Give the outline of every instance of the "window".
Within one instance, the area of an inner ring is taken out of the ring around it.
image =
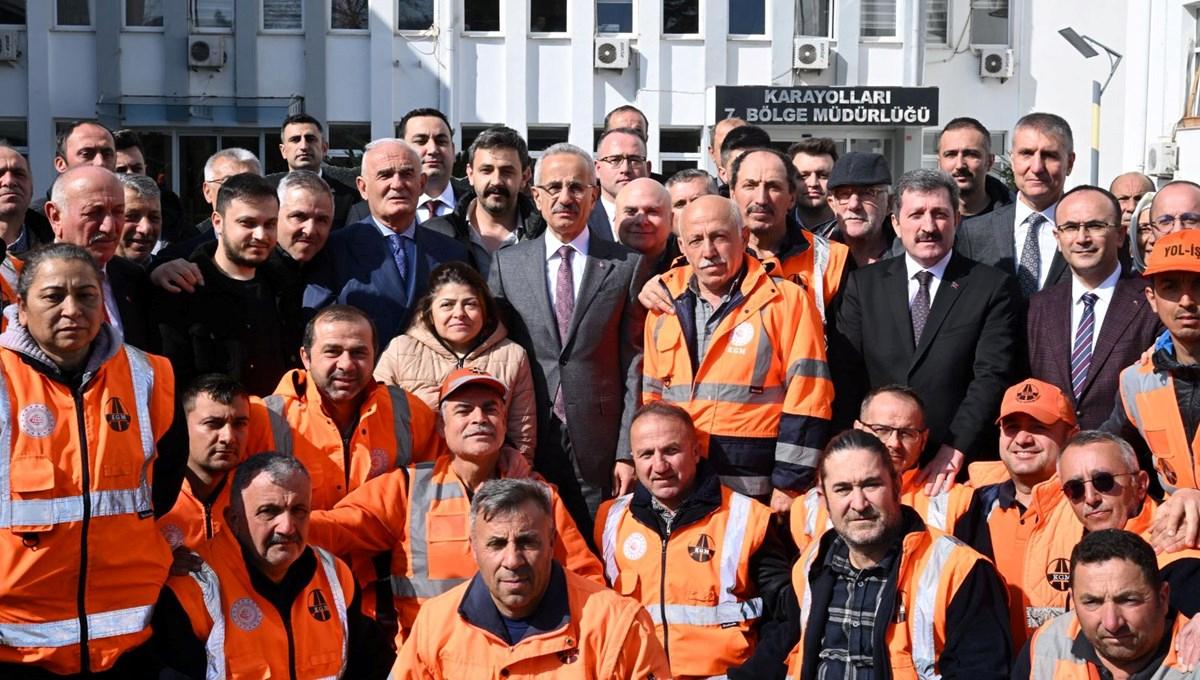
[[[235,13],[235,0],[192,0],[192,15],[193,25],[197,28],[220,29],[232,29],[234,25]]]
[[[464,0],[464,31],[495,32],[500,31],[500,15],[499,0]]]
[[[330,11],[331,28],[335,30],[366,30],[368,26],[368,0],[332,0]]]
[[[431,28],[434,20],[434,13],[433,0],[399,0],[397,15],[397,29],[403,31],[423,31]],[[470,7],[472,2],[468,1],[465,6]],[[498,7],[496,7],[496,16],[498,22]],[[467,30],[486,30],[484,29],[472,29],[468,27]]]
[[[1009,0],[970,0],[970,44],[975,45],[1009,45]]]
[[[56,26],[75,26],[84,27],[91,26],[89,0],[56,0]]]
[[[544,126],[542,127],[532,127],[528,128],[527,142],[530,155],[535,158],[540,158],[541,152],[555,144],[567,141],[569,136],[569,126]]]
[[[0,0],[0,25],[22,25],[26,24],[26,0]]]
[[[701,158],[701,128],[662,128],[659,135],[660,151],[660,159],[658,165],[654,169],[659,173],[668,178],[675,173],[686,168],[698,168]]]
[[[699,33],[699,0],[663,0],[663,34],[690,35]]]
[[[896,37],[896,0],[863,0],[861,7],[861,37]]]
[[[531,7],[531,14],[530,31],[535,33],[548,32],[567,32],[567,15],[566,0],[532,0]]]
[[[474,124],[463,124],[461,127],[461,146],[457,152],[452,173],[452,177],[465,177],[466,173],[467,156],[466,151],[478,136],[480,133],[497,124],[484,124],[476,123]]]
[[[737,35],[765,35],[765,0],[729,0],[729,33]]]
[[[927,44],[946,44],[948,40],[948,10],[949,0],[927,0],[926,9],[926,38]]]
[[[798,0],[796,7],[796,23],[795,34],[801,36],[830,37],[832,30],[831,20],[832,16],[832,0]]]
[[[23,119],[6,119],[0,121],[0,142],[15,149],[23,154],[28,155],[28,142],[26,121]]]
[[[596,16],[597,32],[604,33],[633,33],[633,11],[632,0],[596,0]]]
[[[327,164],[343,167],[352,168],[360,165],[364,147],[371,141],[370,125],[365,123],[339,124],[330,123],[328,127],[330,149],[326,157]]]
[[[262,0],[262,21],[264,30],[302,30],[302,0]]]
[[[162,0],[125,0],[125,24],[126,28],[149,27],[163,27],[163,21]]]

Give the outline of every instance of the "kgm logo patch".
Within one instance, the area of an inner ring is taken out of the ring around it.
[[[712,540],[707,534],[701,534],[695,543],[688,546],[688,551],[690,558],[699,563],[704,563],[710,561],[716,553],[712,548]]]
[[[111,397],[106,404],[105,420],[113,431],[118,432],[123,432],[129,429],[131,422],[131,417],[118,397]]]
[[[309,593],[306,607],[315,620],[322,622],[328,621],[333,616],[327,601],[320,588],[318,588]]]
[[[1063,558],[1055,558],[1048,563],[1046,571],[1046,578],[1049,585],[1056,590],[1061,591],[1066,591],[1070,589],[1070,565],[1068,560]]]

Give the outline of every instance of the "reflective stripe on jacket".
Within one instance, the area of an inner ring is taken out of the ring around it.
[[[1077,618],[1073,612],[1068,612],[1053,619],[1040,628],[1030,641],[1030,680],[1090,680],[1100,675],[1088,659],[1077,656],[1072,652],[1073,643],[1082,635],[1081,627]],[[1138,672],[1138,677],[1148,680],[1170,680],[1196,677],[1195,673],[1180,668],[1175,642],[1181,630],[1188,622],[1188,618],[1177,614],[1172,628],[1166,632],[1172,637],[1169,650],[1160,667],[1151,674],[1147,674],[1145,669]]]
[[[1127,418],[1138,430],[1151,452],[1161,485],[1168,494],[1179,488],[1198,488],[1195,455],[1200,438],[1200,430],[1191,443],[1187,440],[1171,374],[1167,371],[1156,371],[1153,362],[1145,361],[1130,366],[1121,371],[1119,393]]]
[[[807,242],[805,247],[796,247],[782,254],[782,259],[776,257],[763,259],[764,265],[774,264],[769,274],[787,279],[799,285],[808,292],[823,323],[826,319],[826,309],[839,292],[849,254],[848,247],[799,227],[793,231]]]

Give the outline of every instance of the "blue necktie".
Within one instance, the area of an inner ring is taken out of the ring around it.
[[[1088,372],[1092,355],[1092,341],[1095,325],[1094,306],[1099,297],[1093,293],[1089,292],[1081,296],[1084,308],[1075,336],[1071,358],[1071,377],[1073,392],[1077,401],[1080,397],[1083,385]]]
[[[392,251],[393,258],[403,287],[405,292],[407,292],[408,259],[403,240],[405,239],[401,234],[395,233],[391,233],[387,238]]]

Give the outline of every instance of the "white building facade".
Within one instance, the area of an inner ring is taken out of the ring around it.
[[[29,153],[39,193],[52,182],[55,129],[72,119],[89,118],[143,133],[152,170],[187,201],[198,198],[202,161],[219,147],[243,146],[261,154],[270,170],[280,168],[277,125],[288,113],[303,110],[327,122],[334,148],[355,149],[372,137],[391,136],[404,112],[416,107],[437,107],[450,117],[460,149],[483,127],[501,122],[525,133],[535,151],[563,139],[590,149],[606,111],[623,104],[636,104],[649,118],[649,155],[658,171],[696,165],[706,168],[709,131],[731,97],[794,97],[792,86],[816,86],[808,100],[830,87],[857,87],[859,93],[888,88],[893,102],[934,101],[924,115],[886,114],[835,121],[819,103],[804,114],[769,113],[764,126],[781,145],[808,136],[832,136],[846,149],[879,151],[890,157],[894,173],[932,163],[938,128],[956,116],[973,116],[993,131],[997,153],[1006,152],[1011,125],[1023,114],[1038,109],[1063,115],[1075,130],[1077,158],[1071,184],[1087,182],[1091,169],[1092,81],[1104,82],[1111,68],[1106,50],[1088,60],[1058,32],[1066,27],[1123,56],[1102,98],[1098,175],[1102,184],[1125,170],[1153,171],[1160,178],[1200,178],[1200,99],[1197,95],[1197,2],[1173,0],[297,0],[0,0],[0,136]]]

